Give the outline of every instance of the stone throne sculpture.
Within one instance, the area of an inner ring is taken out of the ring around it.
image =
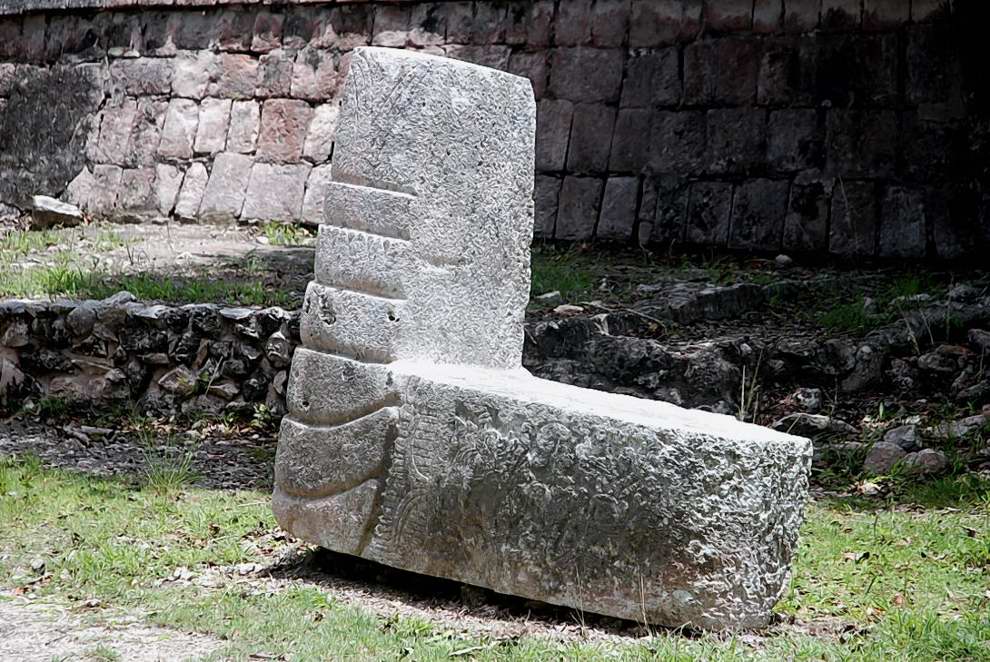
[[[722,416],[535,379],[521,367],[524,311],[529,297],[529,246],[532,238],[535,107],[529,80],[471,64],[396,50],[361,47],[354,51],[343,96],[325,218],[318,240],[314,282],[307,289],[302,320],[303,347],[294,356],[288,392],[290,415],[283,420],[275,467],[274,514],[285,529],[308,542],[401,568],[593,612],[665,625],[720,629],[764,626],[787,581],[806,498],[811,443]]]

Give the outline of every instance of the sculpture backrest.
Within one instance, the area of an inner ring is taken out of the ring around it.
[[[522,322],[529,295],[529,248],[533,232],[534,98],[527,80],[471,64],[423,57],[392,49],[360,48],[353,53],[344,92],[332,163],[332,178],[316,258],[316,281],[308,292],[302,331],[306,346],[376,363],[404,360],[511,368],[520,368],[523,337]]]

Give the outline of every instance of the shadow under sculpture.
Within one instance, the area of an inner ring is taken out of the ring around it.
[[[533,211],[535,105],[529,80],[472,64],[396,50],[363,47],[354,51],[343,96],[326,211],[302,318],[303,345],[293,359],[288,395],[290,414],[283,422],[276,459],[273,509],[280,524],[295,536],[325,547],[411,571],[449,578],[507,593],[626,619],[713,629],[763,627],[787,582],[807,492],[811,442],[723,416],[536,379],[521,367],[524,311],[528,300]]]

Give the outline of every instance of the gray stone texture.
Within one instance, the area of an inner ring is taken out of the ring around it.
[[[608,168],[616,112],[614,108],[603,104],[577,104],[574,109],[566,166],[569,172],[580,174],[605,172]]]
[[[208,222],[231,222],[240,218],[245,199],[245,188],[252,170],[252,159],[245,155],[225,152],[218,155],[213,164],[209,179],[204,191],[198,213],[201,218]]]
[[[589,228],[583,219],[590,217],[598,217],[603,188],[603,183],[601,179],[590,177],[567,176],[563,180],[558,203],[555,238],[566,240],[586,240],[592,238],[593,228]]]
[[[612,241],[627,241],[631,240],[636,218],[636,210],[639,193],[639,179],[635,177],[612,177],[606,182],[599,223],[596,229],[596,238]]]
[[[249,220],[292,222],[300,220],[306,181],[311,167],[307,164],[282,165],[262,163],[256,163],[251,170],[241,219]]]
[[[300,100],[274,99],[263,102],[260,132],[257,145],[258,160],[279,163],[290,163],[299,161],[302,156],[306,134],[313,111],[306,102]]]
[[[387,49],[357,49],[344,89],[324,225],[320,229],[314,281],[307,292],[299,331],[305,347],[295,351],[286,397],[288,410],[277,450],[273,509],[280,525],[313,544],[417,572],[447,577],[506,593],[655,623],[717,629],[764,627],[786,586],[807,490],[811,442],[738,422],[730,418],[536,379],[522,369],[523,315],[529,296],[529,246],[532,236],[536,105],[527,79],[448,60]],[[637,215],[626,201],[638,186],[638,177],[611,179],[608,213],[616,230]],[[563,181],[558,234],[569,181],[601,190],[600,179],[569,177]]]

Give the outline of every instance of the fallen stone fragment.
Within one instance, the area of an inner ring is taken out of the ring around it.
[[[978,349],[981,354],[990,354],[990,332],[980,329],[971,329],[968,334],[968,339],[971,345]]]
[[[920,449],[919,443],[920,439],[919,431],[917,425],[903,425],[887,431],[884,436],[883,441],[887,443],[894,444],[909,452],[916,451]]]
[[[529,250],[533,229],[535,105],[530,81],[471,64],[395,50],[359,48],[353,52],[342,100],[327,200],[327,224],[320,228],[314,280],[307,291],[301,323],[302,347],[294,352],[286,397],[291,414],[284,421],[276,458],[273,509],[281,526],[308,542],[401,568],[551,603],[664,625],[720,629],[764,627],[786,586],[803,512],[811,454],[810,441],[709,413],[537,379],[521,368],[524,311],[529,299]]]
[[[560,292],[556,290],[542,294],[535,298],[541,303],[551,305],[562,303],[562,296]]]
[[[790,434],[814,439],[825,436],[833,437],[858,435],[856,428],[842,420],[824,415],[801,413],[794,413],[777,420],[771,425],[772,429]]]
[[[928,429],[927,433],[930,437],[944,441],[952,441],[961,439],[974,432],[990,426],[990,415],[985,413],[949,422],[939,424]]]
[[[59,226],[64,227],[74,227],[83,222],[83,215],[81,210],[74,205],[46,196],[33,196],[30,227],[33,230],[41,230]]]
[[[789,256],[785,254],[779,254],[775,259],[775,263],[777,267],[781,269],[785,269],[789,268],[794,265],[794,260]]]
[[[195,392],[197,384],[197,375],[187,368],[183,366],[179,366],[168,372],[159,379],[158,384],[164,391],[182,397],[186,397],[190,396]]]
[[[563,304],[555,307],[553,312],[556,314],[567,316],[579,314],[584,312],[584,308],[580,306],[568,304]]]
[[[931,475],[941,473],[948,465],[948,461],[946,456],[943,452],[932,449],[925,449],[918,452],[910,453],[904,457],[902,461],[905,467],[912,473],[923,475]]]
[[[802,408],[806,414],[816,414],[821,410],[823,403],[823,397],[822,390],[817,388],[799,388],[793,395],[794,400],[798,406]]]
[[[878,475],[887,473],[900,461],[904,459],[907,454],[905,450],[896,444],[884,442],[878,442],[871,448],[864,461],[863,466],[863,470],[870,474]]]

